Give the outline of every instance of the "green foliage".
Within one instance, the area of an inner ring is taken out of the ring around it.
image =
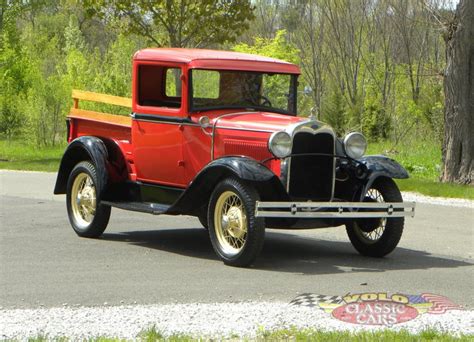
[[[196,1],[192,0],[183,0],[171,1],[167,0],[151,1],[128,0],[124,1],[102,0],[85,0],[84,4],[90,16],[96,16],[104,20],[122,19],[127,21],[126,31],[130,34],[134,34],[146,37],[151,44],[159,46],[184,47],[200,47],[234,41],[244,31],[248,28],[249,22],[254,18],[253,11],[250,1],[246,0],[223,1],[207,0]]]
[[[70,91],[69,82],[62,72],[64,63],[61,47],[64,43],[63,31],[59,27],[65,26],[67,18],[61,14],[57,14],[54,21],[50,20],[50,15],[38,15],[39,30],[31,25],[24,30],[22,37],[22,52],[28,61],[25,78],[30,85],[26,92],[25,96],[20,98],[18,109],[26,118],[26,123],[23,129],[24,134],[35,144],[42,146],[54,145],[63,140],[65,130],[64,121],[69,105],[68,95]]]
[[[53,146],[65,140],[65,118],[72,104],[71,93],[72,88],[108,93],[121,96],[131,97],[131,59],[135,51],[145,46],[144,41],[136,38],[113,32],[104,33],[115,37],[108,42],[101,42],[100,47],[92,45],[90,33],[86,28],[97,26],[95,20],[87,21],[82,8],[73,6],[73,2],[64,2],[58,7],[49,2],[38,1],[33,3],[25,2],[23,7],[14,1],[4,14],[10,20],[4,20],[1,36],[0,72],[2,76],[0,87],[0,134],[9,139],[20,136],[28,143],[38,146]],[[81,103],[81,108],[127,114],[129,109],[118,109],[111,106],[89,103]],[[87,32],[87,38],[83,32]]]
[[[0,83],[0,133],[6,135],[9,139],[19,133],[21,126],[25,121],[23,117],[18,114],[19,97],[25,93],[25,89],[29,86],[26,79],[27,61],[25,57],[18,53],[17,49],[19,33],[14,25],[6,26],[11,21],[7,20],[9,12],[5,12],[4,29],[0,34],[0,73],[2,81]]]
[[[259,37],[255,37],[253,45],[242,43],[234,45],[233,50],[239,52],[254,54],[265,56],[278,59],[297,64],[299,64],[299,50],[286,40],[286,30],[278,30],[274,38],[270,39]]]
[[[320,118],[324,121],[331,125],[338,135],[341,136],[346,133],[346,119],[347,121],[346,112],[346,107],[344,99],[341,93],[337,91],[332,92],[323,105],[323,113]]]

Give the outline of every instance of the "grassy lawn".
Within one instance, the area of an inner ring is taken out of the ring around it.
[[[407,191],[418,192],[425,195],[439,197],[474,199],[474,187],[452,184],[442,183],[438,182],[441,166],[441,153],[440,146],[433,142],[429,141],[407,141],[395,147],[389,142],[369,143],[367,154],[383,154],[397,161],[407,169],[410,175],[410,179],[400,180],[395,180],[402,191]]]
[[[472,336],[465,336],[455,337],[446,333],[442,333],[432,330],[427,330],[417,334],[412,334],[406,331],[394,332],[396,331],[387,330],[375,332],[359,332],[355,333],[347,332],[327,332],[309,329],[303,330],[290,329],[264,333],[262,333],[261,341],[272,341],[276,340],[281,341],[332,341],[336,342],[345,341],[356,341],[360,342],[373,341],[454,341],[472,341]]]
[[[441,153],[440,146],[433,142],[406,142],[394,147],[390,142],[384,141],[386,142],[369,143],[367,154],[383,154],[397,161],[405,167],[410,174],[410,178],[421,179],[428,181],[436,182],[440,174],[441,164]]]
[[[253,339],[240,338],[239,334],[226,339],[220,338],[209,339],[204,337],[179,334],[169,336],[165,336],[158,331],[152,328],[139,335],[138,340],[147,342],[162,341],[184,342],[185,341],[270,341],[311,341],[332,342],[353,341],[357,342],[380,341],[407,341],[420,342],[437,341],[441,342],[456,341],[473,341],[473,335],[463,335],[458,337],[432,330],[427,330],[417,334],[412,334],[408,332],[404,331],[397,332],[389,330],[385,330],[376,332],[359,332],[355,333],[347,332],[327,332],[309,329],[301,330],[294,329],[273,331],[263,331],[259,332],[257,337]],[[88,339],[89,342],[112,342],[125,341],[127,340],[100,337]],[[50,340],[46,337],[41,336],[28,339],[29,342],[41,342]],[[57,339],[51,339],[54,341],[69,342],[69,338],[59,338]]]
[[[409,191],[418,192],[429,196],[474,199],[474,187],[440,183],[437,181],[439,176],[441,164],[441,155],[439,146],[431,142],[423,142],[405,143],[393,148],[392,144],[388,142],[370,143],[368,154],[384,154],[396,160],[404,166],[410,172],[410,179],[404,180],[396,180],[402,191]],[[60,146],[44,148],[37,148],[17,140],[13,141],[0,140],[0,169],[42,171],[57,172],[61,157],[65,149],[66,144]]]
[[[57,172],[61,158],[66,146],[66,144],[60,146],[43,148],[37,148],[17,140],[12,141],[0,140],[0,169],[20,170]]]

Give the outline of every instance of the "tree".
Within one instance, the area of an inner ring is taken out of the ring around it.
[[[235,41],[238,36],[249,27],[249,21],[254,19],[253,8],[248,0],[221,1],[211,0],[166,0],[152,1],[130,0],[119,1],[109,0],[83,0],[89,15],[96,15],[106,20],[119,19],[128,19],[127,32],[147,37],[150,42],[158,46],[183,47],[201,47]]]
[[[290,37],[291,41],[297,46],[300,52],[301,64],[302,71],[305,79],[312,90],[311,95],[317,117],[323,120],[328,120],[326,113],[322,114],[322,100],[324,89],[324,68],[328,65],[326,49],[322,48],[325,37],[325,17],[320,14],[319,10],[314,1],[309,1],[287,9],[286,24],[294,29]]]
[[[474,185],[474,63],[474,0],[461,0],[458,5],[454,19],[449,26],[445,36],[446,44],[446,67],[444,83],[445,97],[445,132],[443,146],[443,167],[441,179],[444,182],[453,182]]]

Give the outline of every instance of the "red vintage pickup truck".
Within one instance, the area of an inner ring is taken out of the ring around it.
[[[408,178],[406,170],[395,161],[383,156],[364,156],[367,144],[363,134],[352,132],[339,139],[332,128],[312,117],[297,116],[298,77],[301,71],[296,65],[270,58],[234,52],[193,49],[157,49],[139,50],[133,57],[132,99],[80,91],[73,91],[74,105],[67,120],[69,144],[61,161],[54,194],[67,194],[67,211],[71,225],[78,235],[84,237],[99,237],[107,227],[112,207],[154,214],[195,215],[208,230],[215,253],[228,265],[247,266],[255,260],[263,245],[265,228],[297,229],[345,226],[351,243],[361,254],[379,257],[391,253],[401,238],[405,216],[414,216],[414,203],[403,202],[400,192],[392,178]],[[130,117],[79,109],[79,101],[95,101],[131,108]]]

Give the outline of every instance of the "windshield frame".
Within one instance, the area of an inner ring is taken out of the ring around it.
[[[200,68],[190,68],[188,71],[188,85],[187,89],[188,107],[190,113],[196,113],[213,110],[240,109],[254,111],[261,111],[270,112],[292,116],[297,116],[297,94],[298,78],[299,74],[289,73],[268,72],[264,71],[242,70],[216,69]],[[222,72],[222,71],[243,72],[261,74],[273,74],[290,75],[290,89],[293,93],[292,111],[285,110],[273,107],[259,106],[255,105],[249,106],[232,105],[214,106],[198,108],[193,107],[193,85],[192,70],[202,70]]]

